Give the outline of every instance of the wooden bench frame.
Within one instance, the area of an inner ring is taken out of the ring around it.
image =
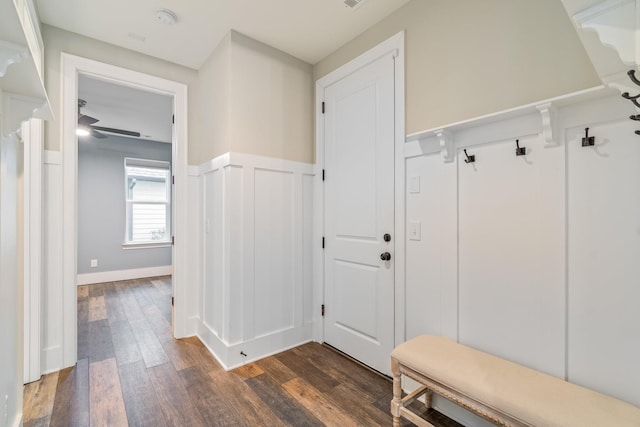
[[[432,396],[433,392],[499,426],[532,427],[532,425],[524,422],[513,417],[497,408],[485,404],[448,386],[430,378],[424,373],[418,372],[404,365],[392,356],[391,365],[393,377],[393,398],[391,402],[391,413],[393,417],[393,427],[401,427],[401,416],[421,427],[435,427],[430,423],[423,419],[406,407],[424,394],[426,407],[431,408]],[[403,398],[401,380],[402,374],[423,385]]]

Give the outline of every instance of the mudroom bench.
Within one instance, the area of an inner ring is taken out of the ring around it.
[[[419,426],[433,426],[406,407],[416,399],[424,394],[426,405],[430,407],[432,393],[436,393],[498,425],[505,426],[585,427],[592,426],[640,427],[640,409],[622,401],[454,342],[446,337],[423,335],[410,340],[398,346],[391,354],[391,365],[393,376],[393,399],[390,404],[394,427],[399,427],[401,416]],[[422,385],[417,390],[402,398],[401,376],[409,377]]]

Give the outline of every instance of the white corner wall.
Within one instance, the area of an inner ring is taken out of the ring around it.
[[[406,302],[406,339],[425,333],[441,335],[640,406],[640,364],[640,289],[636,267],[640,256],[640,167],[640,138],[633,132],[640,127],[628,118],[635,110],[616,93],[602,89],[554,100],[549,115],[544,116],[535,104],[455,125],[409,137],[406,146],[406,221],[407,225]],[[441,402],[435,401],[440,408],[456,418],[475,423]],[[581,147],[586,127],[595,138],[595,147]],[[527,156],[515,156],[516,140],[527,149]],[[412,224],[421,224],[420,240],[411,236]],[[465,163],[464,149],[475,158],[475,163]],[[453,156],[446,160],[448,147]]]
[[[310,164],[236,153],[228,153],[200,166],[200,184],[202,207],[202,255],[203,275],[200,296],[198,334],[227,370],[311,340],[312,256],[311,236],[312,228],[312,190],[313,168]]]

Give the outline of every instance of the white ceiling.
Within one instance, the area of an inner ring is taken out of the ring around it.
[[[82,114],[90,116],[99,120],[95,125],[132,131],[141,133],[141,139],[172,143],[172,128],[173,98],[169,96],[141,90],[126,86],[118,85],[84,75],[80,75],[78,81],[78,92],[79,98],[87,102],[86,106],[80,110]]]
[[[44,23],[196,69],[200,67],[225,34],[232,29],[290,54],[313,65],[410,0],[366,0],[356,9],[347,8],[342,0],[103,0],[37,0],[41,20]],[[165,25],[156,20],[155,11],[162,8],[171,9],[177,16],[177,24]]]

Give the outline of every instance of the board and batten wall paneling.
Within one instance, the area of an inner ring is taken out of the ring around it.
[[[204,182],[203,186],[204,218],[204,249],[203,253],[205,258],[204,267],[204,283],[201,302],[202,306],[201,320],[218,335],[223,337],[222,332],[223,319],[225,308],[223,292],[223,273],[222,269],[223,261],[222,245],[223,241],[222,214],[223,210],[222,195],[222,171],[218,168],[204,174],[202,178]]]
[[[559,147],[546,147],[541,135],[520,138],[519,144],[527,150],[524,156],[515,156],[516,141],[507,140],[469,148],[468,153],[475,155],[476,162],[466,164],[463,150],[458,150],[459,188],[459,339],[463,343],[553,375],[564,377],[564,298],[564,242],[565,238],[563,206],[564,202],[564,151]]]
[[[312,298],[312,251],[311,242],[313,218],[313,168],[310,164],[237,153],[227,153],[200,166],[203,189],[203,254],[204,278],[201,293],[203,300],[201,304],[202,315],[198,334],[225,367],[230,368],[311,340]]]
[[[42,371],[46,373],[58,370],[62,367],[62,271],[62,243],[63,239],[62,226],[62,154],[57,151],[44,151],[43,184],[43,242],[44,248],[43,265],[42,326]]]
[[[254,176],[255,201],[254,208],[254,254],[255,260],[254,281],[254,334],[259,337],[281,329],[291,328],[294,323],[293,315],[297,300],[294,290],[294,266],[301,263],[295,258],[299,255],[293,251],[294,237],[294,208],[293,203],[294,177],[291,172],[256,169]]]
[[[457,168],[455,163],[444,163],[440,154],[437,152],[406,159],[406,224],[407,228],[406,245],[406,338],[410,339],[425,333],[446,336],[457,341],[457,195],[456,180]]]
[[[466,344],[640,406],[637,384],[640,380],[640,288],[636,266],[640,256],[640,167],[640,144],[634,132],[639,126],[628,119],[635,109],[614,91],[600,88],[554,100],[555,112],[546,126],[536,104],[459,124],[440,130],[427,131],[406,143],[406,220],[407,226],[406,339],[424,333],[442,334]],[[436,407],[455,419],[466,420],[467,414],[436,399]],[[586,126],[595,137],[596,147],[581,147]],[[515,157],[515,138],[527,149],[527,156]],[[412,239],[412,222],[421,224],[421,239]],[[462,149],[477,157],[475,163],[465,164]],[[447,163],[447,146],[456,155]]]
[[[567,129],[568,219],[569,228],[568,275],[569,280],[568,295],[568,379],[573,382],[596,389],[640,407],[640,277],[638,270],[640,255],[640,141],[634,131],[639,127],[625,116],[620,120],[590,126],[589,133],[595,136],[595,147],[585,148],[581,147],[581,139],[584,135],[584,126]]]

